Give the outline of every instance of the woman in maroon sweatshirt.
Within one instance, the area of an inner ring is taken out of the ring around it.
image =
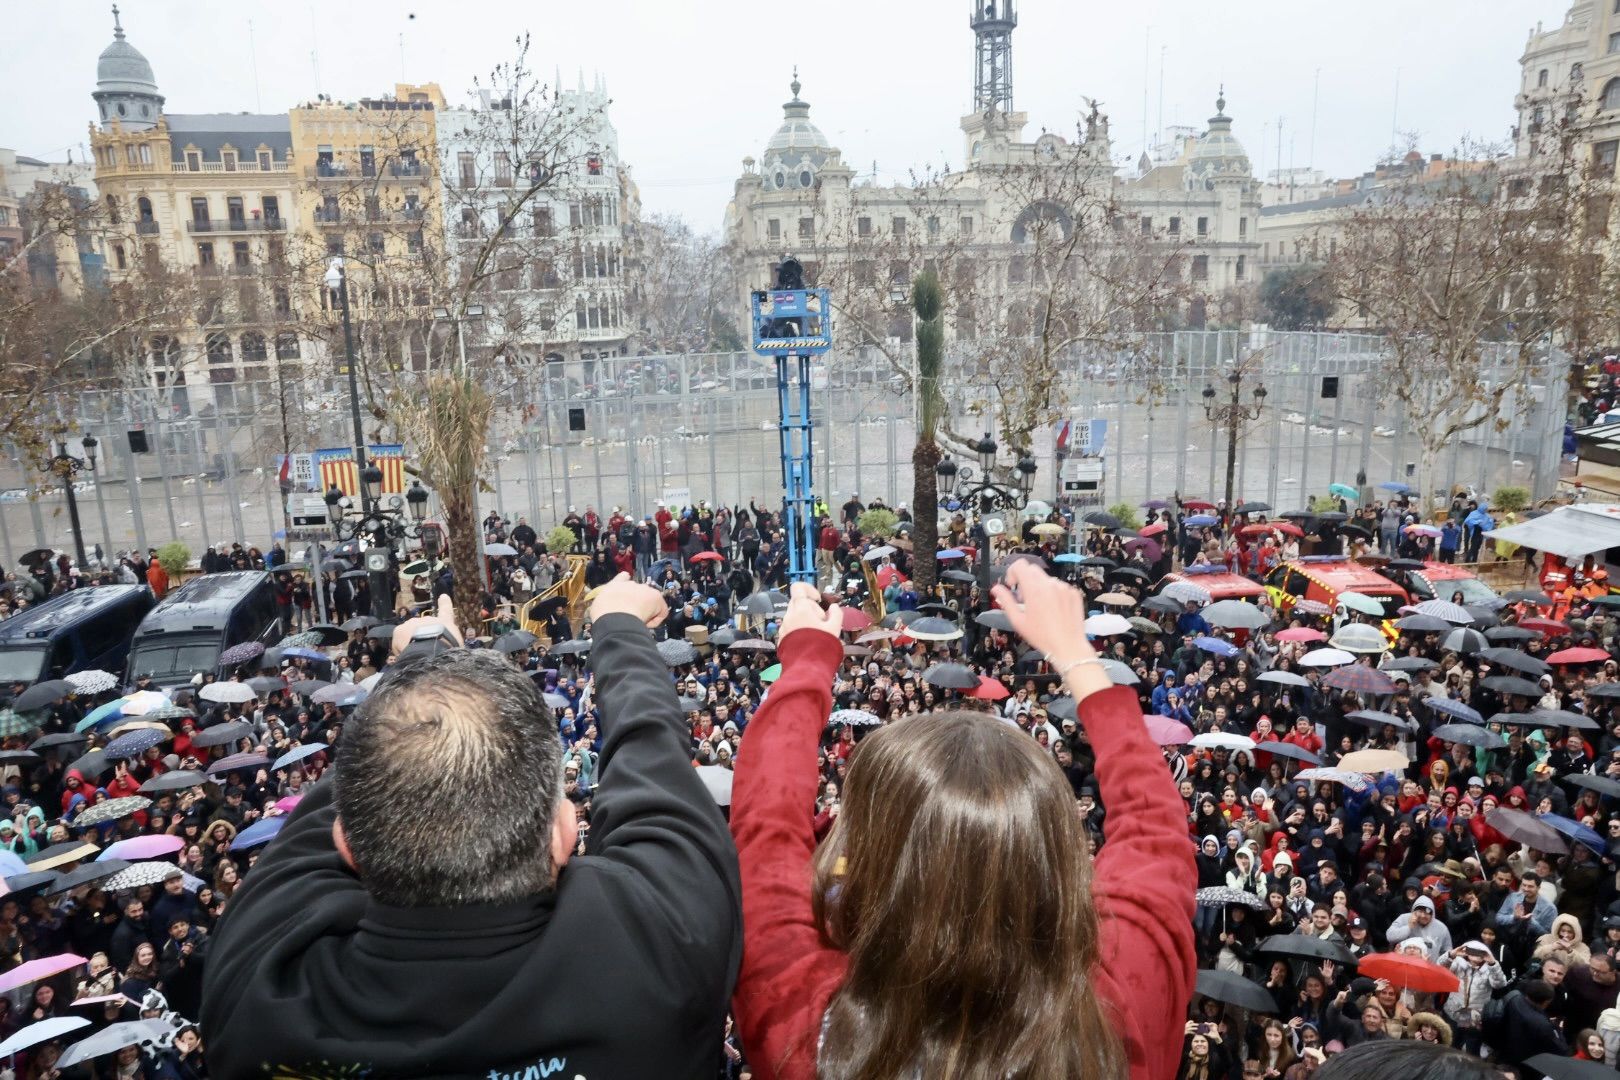
[[[837,824],[818,853],[813,831],[818,743],[830,713],[833,672],[842,658],[840,610],[821,611],[813,588],[796,584],[779,633],[783,673],[748,728],[737,759],[731,825],[739,850],[743,886],[744,957],[733,1003],[751,1066],[759,1080],[998,1080],[1161,1079],[1174,1075],[1195,968],[1191,922],[1196,875],[1181,802],[1130,689],[1113,687],[1085,639],[1083,597],[1022,560],[995,593],[1018,634],[1047,655],[1073,695],[1097,761],[1097,782],[1108,812],[1106,844],[1092,865],[1070,787],[1050,757],[1018,729],[984,713],[953,712],[906,719],[874,731],[853,755]]]

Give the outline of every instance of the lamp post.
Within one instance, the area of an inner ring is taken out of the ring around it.
[[[972,464],[959,465],[948,455],[935,468],[939,494],[942,499],[955,498],[971,507],[975,515],[970,534],[976,546],[976,574],[979,596],[974,612],[988,610],[991,572],[990,548],[993,538],[1007,532],[1006,524],[991,514],[998,509],[1017,513],[1027,505],[1038,466],[1028,451],[1021,451],[1015,464],[1002,477],[997,476],[998,445],[989,432],[971,446],[978,458],[977,468]]]
[[[95,452],[99,442],[93,435],[87,434],[81,440],[84,453],[83,459],[69,454],[67,442],[63,440],[53,442],[54,453],[48,465],[50,471],[61,478],[68,511],[78,565],[82,568],[87,568],[87,560],[74,484],[74,477],[82,471],[95,471]]]
[[[1213,385],[1208,385],[1202,392],[1206,416],[1211,422],[1225,425],[1227,433],[1227,447],[1225,481],[1225,496],[1226,512],[1230,515],[1234,508],[1234,488],[1237,444],[1242,425],[1260,418],[1268,391],[1264,385],[1255,386],[1252,392],[1253,405],[1245,405],[1241,399],[1243,371],[1235,369],[1226,376],[1230,389],[1229,400],[1217,403],[1217,391]]]

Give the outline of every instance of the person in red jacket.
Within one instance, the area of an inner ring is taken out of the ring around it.
[[[1085,639],[1082,594],[1019,561],[995,594],[1018,634],[1048,656],[1074,698],[1096,759],[1101,800],[1108,808],[1107,843],[1089,866],[1086,835],[1067,780],[1030,737],[991,715],[962,711],[926,714],[874,730],[851,758],[837,823],[818,854],[813,831],[818,743],[830,712],[832,675],[842,659],[840,608],[822,612],[814,588],[796,583],[780,632],[781,676],[748,727],[736,764],[731,823],[743,874],[744,952],[733,1007],[758,1080],[807,1080],[822,1075],[1112,1077],[1157,1080],[1174,1075],[1196,967],[1191,926],[1196,872],[1179,796],[1129,687],[1114,688]]]

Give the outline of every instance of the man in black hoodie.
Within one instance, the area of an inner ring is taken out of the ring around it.
[[[346,725],[333,778],[316,785],[245,879],[216,930],[206,968],[202,1022],[212,1074],[233,1077],[301,1071],[411,1077],[713,1078],[740,956],[740,889],[735,852],[721,814],[695,772],[676,694],[649,631],[668,613],[658,592],[619,576],[596,595],[592,654],[603,737],[585,855],[572,857],[578,826],[563,793],[557,725],[525,675],[496,653],[453,649],[397,665]]]

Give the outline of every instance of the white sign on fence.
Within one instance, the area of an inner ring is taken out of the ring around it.
[[[692,505],[691,489],[687,486],[678,488],[664,488],[661,497],[665,505],[673,511]]]

